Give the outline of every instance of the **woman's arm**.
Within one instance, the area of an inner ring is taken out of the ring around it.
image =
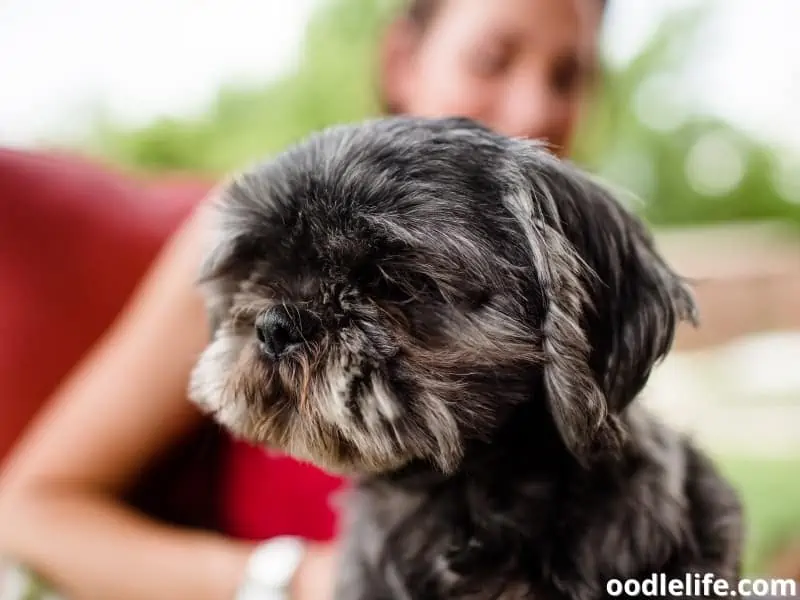
[[[149,463],[199,423],[201,417],[184,397],[189,373],[208,336],[203,306],[192,285],[200,257],[203,229],[199,212],[173,239],[122,316],[88,358],[76,370],[20,443],[0,480],[0,553],[28,566],[70,598],[173,600],[179,598],[226,600],[233,598],[251,549],[249,545],[211,534],[180,530],[149,521],[124,506],[117,498]]]

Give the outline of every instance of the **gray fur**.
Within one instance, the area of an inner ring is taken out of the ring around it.
[[[741,513],[735,494],[685,438],[656,422],[634,402],[655,364],[669,351],[679,321],[696,321],[695,305],[685,283],[662,261],[642,223],[623,209],[605,188],[534,143],[502,137],[468,120],[390,118],[328,129],[234,179],[219,192],[216,238],[201,272],[214,333],[191,378],[190,397],[237,435],[358,479],[349,504],[345,557],[337,596],[343,600],[430,599],[602,598],[608,578],[643,577],[658,571],[677,577],[697,569],[734,579],[739,569]],[[268,359],[260,350],[254,328],[258,314],[280,304],[291,314],[303,309],[323,324],[320,333],[280,359]]]

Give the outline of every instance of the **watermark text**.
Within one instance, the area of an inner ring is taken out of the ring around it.
[[[613,597],[632,596],[655,597],[752,597],[793,598],[797,597],[797,582],[790,579],[741,579],[735,583],[717,577],[711,573],[691,573],[682,578],[670,578],[663,574],[656,573],[645,579],[610,579],[606,585],[606,592]]]

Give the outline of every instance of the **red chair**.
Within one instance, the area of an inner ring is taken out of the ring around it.
[[[150,180],[134,177],[76,156],[0,149],[0,462],[29,421],[61,381],[113,321],[169,235],[208,192],[213,182],[173,178]]]

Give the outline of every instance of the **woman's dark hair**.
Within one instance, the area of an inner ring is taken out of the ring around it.
[[[407,4],[405,12],[405,16],[409,21],[413,25],[421,30],[425,29],[435,15],[437,10],[441,4],[442,0],[410,0]],[[603,11],[607,8],[608,0],[599,0]]]
[[[423,29],[429,24],[436,11],[441,3],[441,0],[411,0],[406,9],[406,17],[411,23],[420,28]]]

